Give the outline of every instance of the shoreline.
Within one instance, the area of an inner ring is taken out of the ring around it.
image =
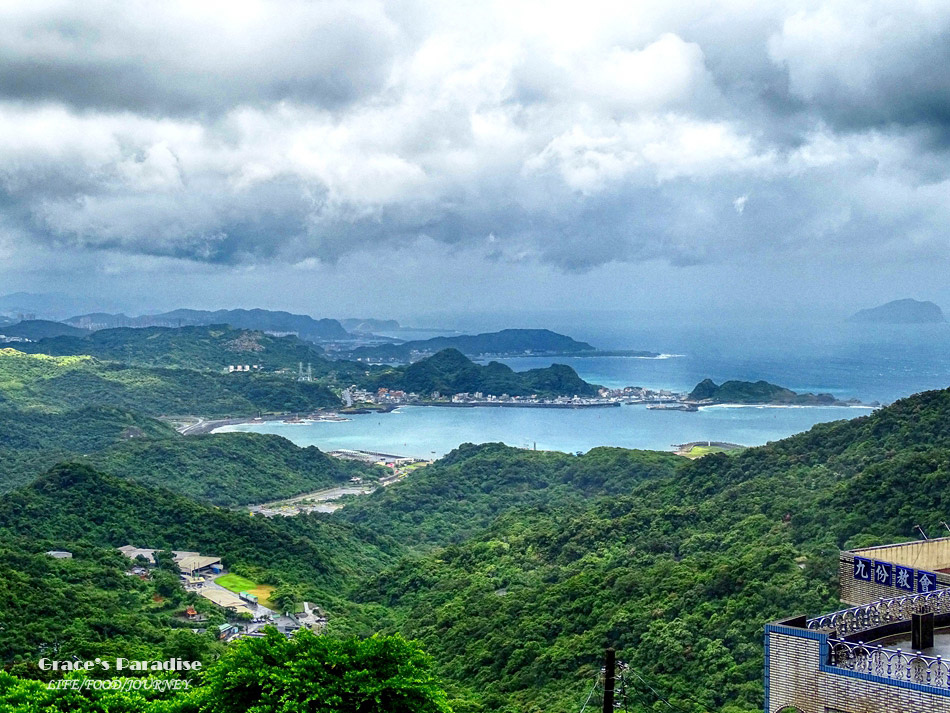
[[[320,422],[346,422],[352,418],[300,418],[299,422],[289,421],[295,414],[283,414],[258,417],[243,417],[216,419],[197,418],[197,422],[183,427],[176,428],[181,435],[188,436],[215,433],[221,428],[238,425],[263,425],[276,422],[291,425],[309,425]],[[465,403],[435,402],[395,405],[388,411],[370,411],[366,413],[390,413],[405,407],[478,408],[514,408],[568,410],[578,410],[596,408],[613,408],[622,406],[647,407],[656,402],[623,403],[615,402],[584,404],[547,404],[496,402]],[[694,404],[699,410],[752,408],[759,409],[857,409],[871,412],[881,407],[862,404],[757,404],[724,403],[720,404]],[[675,411],[687,413],[684,409],[658,409],[662,411]],[[357,413],[349,413],[345,416],[364,415]],[[334,414],[342,414],[336,410]]]
[[[417,406],[438,407],[471,408],[493,407],[526,408],[571,409],[614,407],[622,406],[619,401],[587,403],[563,403],[505,402],[479,401],[477,402],[423,402],[411,404],[403,404],[399,406]]]

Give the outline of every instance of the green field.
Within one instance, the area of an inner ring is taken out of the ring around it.
[[[233,573],[229,573],[219,577],[214,580],[218,585],[236,593],[247,592],[257,596],[260,604],[270,607],[271,605],[269,598],[273,593],[275,587],[268,585],[260,585],[245,577]]]
[[[725,449],[716,447],[698,446],[694,446],[687,455],[687,457],[694,458],[698,458],[709,454],[727,452]]]

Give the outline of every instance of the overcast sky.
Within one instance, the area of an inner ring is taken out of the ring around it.
[[[261,306],[335,316],[409,317],[439,312],[648,307],[663,310],[844,310],[907,296],[949,303],[950,207],[950,2],[766,2],[762,0],[661,1],[297,2],[49,2],[0,4],[0,292],[69,290],[135,311],[147,308]]]

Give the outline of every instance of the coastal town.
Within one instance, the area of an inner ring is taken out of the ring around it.
[[[404,405],[459,407],[504,407],[569,408],[614,407],[624,404],[666,405],[689,404],[687,394],[661,389],[652,389],[636,386],[615,389],[599,388],[597,397],[566,396],[552,397],[541,397],[537,395],[519,396],[506,394],[494,395],[481,392],[464,392],[447,395],[437,391],[429,394],[422,394],[384,388],[371,391],[352,386],[344,391],[343,398],[348,405],[356,406],[360,404],[394,407]]]

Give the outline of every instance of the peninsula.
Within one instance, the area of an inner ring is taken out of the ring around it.
[[[589,344],[546,329],[505,329],[500,331],[468,335],[440,336],[428,339],[361,346],[339,353],[343,356],[362,362],[377,363],[408,363],[430,356],[444,349],[455,349],[470,358],[477,359],[555,356],[559,357],[580,356],[588,357],[601,356],[616,356],[650,358],[657,358],[663,355],[656,352],[639,350],[600,350]]]

